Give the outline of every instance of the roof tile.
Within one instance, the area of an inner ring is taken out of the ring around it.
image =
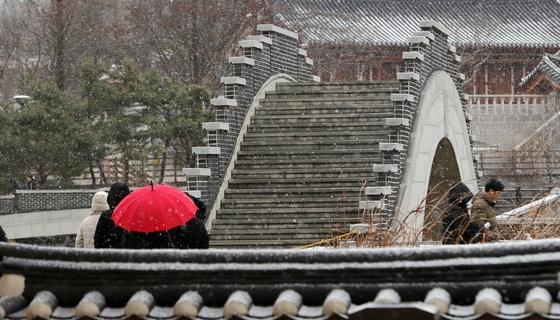
[[[10,319],[40,316],[46,319],[73,320],[79,315],[78,306],[88,301],[100,306],[101,314],[88,316],[100,320],[130,317],[145,319],[174,319],[178,317],[204,319],[240,318],[247,320],[290,318],[300,320],[387,318],[398,319],[435,319],[440,314],[445,319],[485,318],[502,319],[528,319],[555,318],[559,313],[557,272],[560,268],[559,239],[462,246],[444,246],[428,248],[405,248],[316,251],[275,250],[213,250],[209,251],[149,250],[84,250],[0,244],[2,269],[22,273],[26,276],[24,297],[33,299],[29,307],[23,297],[1,298],[0,305]],[[175,307],[183,302],[188,302],[193,309],[186,313],[177,313]],[[106,269],[100,270],[92,261],[106,264]],[[279,304],[285,302],[288,308],[274,310]],[[118,278],[118,285],[106,283]]]
[[[545,73],[549,78],[557,82],[560,86],[560,51],[554,54],[544,54],[543,57],[537,66],[521,79],[520,85],[523,86],[529,82],[533,77],[541,72]]]
[[[450,41],[460,45],[470,45],[474,44],[505,47],[510,46],[533,47],[558,47],[560,42],[560,3],[556,0],[448,0],[426,1],[402,0],[275,0],[275,18],[291,30],[299,30],[304,39],[309,42],[329,43],[392,44],[404,44],[404,39],[417,30],[418,24],[426,20],[434,20],[450,30]]]

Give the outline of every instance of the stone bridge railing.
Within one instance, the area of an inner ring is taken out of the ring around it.
[[[220,78],[223,85],[223,95],[211,100],[216,116],[215,122],[202,123],[207,133],[207,145],[192,147],[192,152],[196,158],[196,167],[182,169],[187,178],[188,192],[192,195],[202,198],[209,208],[213,207],[218,193],[234,151],[238,136],[254,98],[261,88],[271,77],[281,74],[291,77],[295,81],[307,82],[320,80],[311,74],[312,60],[307,57],[307,52],[298,47],[298,34],[271,24],[257,25],[260,35],[250,36],[245,40],[239,41],[240,55],[229,58],[229,76]]]
[[[462,83],[465,79],[464,75],[458,72],[461,57],[456,54],[456,48],[448,42],[449,30],[440,23],[433,21],[423,21],[420,26],[420,31],[414,33],[408,39],[409,50],[402,53],[402,57],[404,61],[404,69],[396,74],[400,84],[399,92],[391,96],[394,109],[394,118],[387,118],[385,124],[391,128],[390,142],[379,147],[383,153],[382,162],[373,166],[373,170],[377,175],[376,186],[365,191],[373,200],[377,194],[386,198],[381,220],[385,220],[392,215],[397,199],[402,178],[404,174],[409,146],[422,91],[426,81],[432,73],[441,70],[450,75],[462,100],[464,113],[466,114],[467,128],[470,133],[470,118],[465,108],[465,98],[462,91]]]

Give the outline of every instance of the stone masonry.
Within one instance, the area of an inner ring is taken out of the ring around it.
[[[500,150],[504,151],[513,149],[535,132],[535,130],[544,124],[558,111],[554,99],[550,98],[528,96],[530,97],[498,98],[487,98],[488,101],[471,101],[470,111],[473,117],[472,126],[472,133],[476,137],[476,141],[486,145],[495,145]]]
[[[387,202],[384,206],[382,220],[390,218],[393,212],[405,168],[410,137],[412,133],[416,113],[425,81],[429,78],[432,73],[441,70],[449,74],[454,81],[463,103],[463,110],[466,114],[467,126],[470,132],[469,117],[465,107],[465,99],[461,88],[461,84],[465,76],[457,71],[462,57],[457,55],[455,47],[448,42],[449,30],[439,23],[432,21],[423,21],[421,25],[421,30],[408,37],[409,51],[403,52],[404,66],[403,72],[396,73],[400,84],[399,93],[391,96],[394,108],[394,118],[386,120],[387,126],[391,127],[390,142],[394,143],[396,147],[385,150],[382,163],[374,165],[374,170],[377,174],[377,188],[388,187],[389,195],[379,193],[379,197],[386,196]]]
[[[0,215],[15,213],[15,196],[11,195],[7,195],[9,196],[0,196]]]
[[[223,85],[223,95],[211,100],[217,119],[213,122],[204,123],[203,127],[207,133],[207,146],[193,147],[192,152],[196,158],[196,167],[182,169],[187,178],[188,193],[201,198],[206,202],[208,207],[212,207],[232,155],[239,132],[254,97],[264,83],[272,76],[278,74],[287,74],[297,81],[307,81],[318,80],[311,73],[312,60],[308,58],[306,51],[298,47],[298,34],[269,24],[257,25],[258,35],[250,36],[238,43],[242,53],[238,56],[229,58],[229,76],[220,78]]]
[[[91,205],[91,200],[97,189],[75,190],[16,190],[15,195],[4,196],[0,197],[0,215],[16,213],[40,211],[57,210],[84,208],[89,208]]]
[[[387,227],[394,216],[395,207],[407,164],[409,145],[425,84],[433,73],[442,71],[449,76],[459,96],[459,113],[466,114],[460,85],[465,77],[457,71],[460,60],[454,47],[448,44],[448,30],[439,23],[427,21],[421,24],[421,30],[408,38],[410,50],[404,53],[405,69],[397,74],[398,81],[379,81],[323,84],[303,83],[279,83],[274,91],[270,91],[259,101],[235,158],[220,205],[211,217],[211,246],[216,247],[288,247],[313,245],[335,235],[347,232],[351,223],[373,223],[381,228]],[[226,96],[213,101],[215,105],[228,105],[228,110],[237,108],[240,100],[227,95],[246,82],[245,78],[224,77]],[[217,163],[222,150],[233,150],[213,146],[193,150],[201,164]],[[206,192],[212,196],[211,187],[217,188],[219,180],[211,176],[216,172],[224,174],[222,166],[214,168],[189,168],[186,173],[199,173],[209,178]],[[225,130],[233,131],[231,125],[204,124]],[[468,147],[473,142],[467,122],[466,127]],[[211,160],[199,157],[202,152],[215,155]],[[224,137],[217,134],[210,141],[224,141]],[[468,115],[460,118],[470,121]]]

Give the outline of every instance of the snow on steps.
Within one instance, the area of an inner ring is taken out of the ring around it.
[[[225,197],[213,223],[217,227],[211,230],[211,248],[296,247],[329,238],[339,232],[347,232],[349,225],[356,222],[359,216],[359,199],[363,196],[362,183],[375,180],[372,164],[378,162],[381,156],[378,146],[380,142],[387,142],[388,129],[384,119],[393,117],[390,94],[396,92],[398,82],[364,82],[358,83],[324,84],[280,84],[276,93],[267,95],[252,120],[239,153]],[[358,129],[362,123],[364,129]],[[373,99],[368,102],[363,99]]]

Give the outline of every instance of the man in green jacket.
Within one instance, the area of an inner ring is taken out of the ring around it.
[[[472,238],[470,242],[484,242],[492,240],[496,238],[491,234],[497,229],[496,212],[494,208],[497,200],[501,195],[504,189],[504,184],[497,179],[491,178],[485,185],[484,192],[481,192],[475,196],[471,209],[470,227],[469,227]]]

